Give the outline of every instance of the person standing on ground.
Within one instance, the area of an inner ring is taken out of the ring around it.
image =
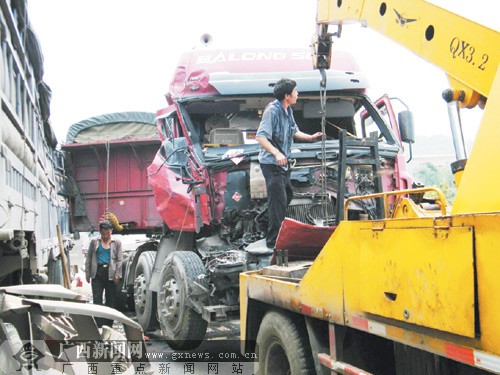
[[[266,238],[266,244],[268,248],[274,248],[280,227],[285,217],[287,208],[293,197],[288,160],[290,156],[293,139],[304,142],[313,142],[322,137],[322,133],[318,132],[312,135],[301,132],[296,124],[291,106],[297,102],[298,94],[296,87],[296,82],[290,79],[281,79],[274,86],[273,95],[276,100],[266,106],[256,135],[256,139],[262,147],[259,154],[259,160],[266,183],[268,208],[268,230]]]
[[[99,224],[100,237],[92,239],[89,246],[85,264],[86,280],[91,283],[94,304],[103,305],[103,291],[106,306],[113,308],[115,307],[116,293],[116,287],[122,276],[122,270],[123,254],[121,241],[112,237],[112,231],[113,227],[112,223],[106,220]],[[105,324],[112,326],[113,322],[112,320],[96,318],[96,322],[99,327]]]

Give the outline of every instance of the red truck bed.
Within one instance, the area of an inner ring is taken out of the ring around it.
[[[72,230],[83,231],[97,230],[99,221],[107,212],[113,213],[124,228],[123,233],[150,233],[162,227],[162,220],[156,209],[153,192],[148,184],[147,168],[151,163],[160,145],[153,113],[139,112],[125,112],[108,114],[88,119],[72,125],[68,132],[67,141],[62,147],[66,154],[66,165],[70,182]]]

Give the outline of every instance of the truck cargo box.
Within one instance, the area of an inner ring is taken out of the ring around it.
[[[74,124],[69,128],[66,142],[62,147],[66,154],[66,161],[72,195],[71,208],[73,230],[90,231],[98,228],[98,222],[108,212],[114,214],[123,228],[122,233],[149,233],[161,227],[162,221],[156,209],[153,193],[147,182],[147,168],[151,163],[159,147],[160,143],[156,130],[154,114],[145,112],[123,112],[107,114],[87,119]]]

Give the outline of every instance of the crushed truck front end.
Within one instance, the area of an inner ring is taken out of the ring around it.
[[[154,193],[157,210],[164,222],[164,231],[154,262],[149,289],[158,294],[159,318],[162,329],[174,344],[185,348],[188,341],[198,345],[205,332],[207,323],[200,321],[199,330],[192,335],[181,313],[171,313],[167,307],[174,292],[169,281],[171,270],[184,267],[192,273],[194,282],[186,287],[197,291],[178,304],[190,307],[183,309],[199,319],[209,321],[234,318],[239,310],[239,273],[248,270],[256,270],[271,264],[273,252],[264,245],[267,226],[267,192],[258,157],[260,147],[255,138],[265,108],[271,102],[274,84],[283,77],[295,79],[300,96],[293,108],[295,121],[302,133],[313,134],[322,130],[322,105],[326,108],[325,142],[294,143],[291,152],[291,182],[294,194],[287,215],[302,227],[338,223],[344,213],[342,202],[349,196],[408,188],[412,182],[406,173],[402,141],[396,117],[387,96],[374,102],[365,94],[368,82],[350,55],[339,51],[336,64],[326,75],[326,101],[322,103],[320,74],[312,70],[310,51],[306,49],[285,49],[192,50],[181,57],[167,95],[168,107],[157,112],[157,128],[162,144],[148,170],[148,180]],[[347,216],[379,218],[379,208],[367,201],[352,204]],[[299,252],[290,255],[297,259],[311,256]],[[180,285],[192,281],[176,280]],[[187,335],[176,335],[171,333],[182,332]]]

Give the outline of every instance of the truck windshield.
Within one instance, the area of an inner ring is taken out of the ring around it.
[[[390,129],[384,124],[389,124],[390,120],[387,109],[385,105],[378,109],[384,123],[382,127],[380,124],[381,122],[379,118],[377,124],[377,118],[375,118],[368,112],[362,107],[359,109],[354,117],[356,125],[356,132],[357,136],[361,138],[365,138],[370,137],[372,133],[376,133],[379,140],[385,142],[392,143],[393,136],[392,132],[388,131],[384,132],[383,129],[385,128]],[[389,134],[392,137],[388,137]]]
[[[197,153],[206,161],[219,160],[230,150],[232,155],[237,152],[248,156],[257,154],[260,147],[255,138],[265,106],[273,99],[268,97],[237,97],[239,98],[207,99],[179,103],[188,133],[186,137],[190,138]],[[377,111],[371,101],[364,95],[351,93],[345,94],[336,93],[328,97],[326,105],[326,121],[325,130],[328,142],[338,140],[340,131],[345,129],[351,137],[362,138],[369,137],[372,132],[376,131],[378,137],[390,144],[397,144],[394,136],[384,118],[384,111]],[[321,130],[321,107],[318,95],[303,93],[293,108],[295,120],[300,130],[305,133],[312,134]],[[308,148],[315,147],[313,143]]]

